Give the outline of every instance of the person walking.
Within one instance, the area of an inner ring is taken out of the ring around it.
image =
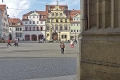
[[[64,54],[64,52],[65,44],[62,42],[60,43],[61,53]]]
[[[72,39],[70,43],[71,48],[74,48],[74,40]]]
[[[11,46],[10,39],[8,39],[7,43],[7,47],[10,46]]]
[[[14,45],[17,46],[18,46],[18,38],[15,38],[15,40]]]

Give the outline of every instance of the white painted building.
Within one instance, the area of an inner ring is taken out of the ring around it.
[[[9,18],[9,32],[10,36],[9,34],[11,40],[15,40],[13,39],[18,38],[19,40],[23,40],[23,36],[22,38],[23,32],[23,25],[22,20],[21,20],[18,18]]]
[[[2,4],[0,4],[0,38],[5,39],[3,40],[7,40],[9,37],[9,27],[8,18],[6,5]]]
[[[80,20],[80,10],[71,10],[70,16],[71,16],[70,29],[70,38],[73,39],[73,38],[78,40],[78,36],[81,31]]]
[[[45,34],[46,26],[45,28],[46,24],[45,26],[46,15],[46,12],[44,11],[32,11],[28,13],[23,15],[23,19],[22,19],[24,27],[23,28],[23,36],[24,40],[29,41],[37,41],[41,39],[44,39],[46,37]]]

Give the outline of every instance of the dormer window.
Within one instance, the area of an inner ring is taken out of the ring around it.
[[[18,22],[18,25],[20,25],[20,22]]]

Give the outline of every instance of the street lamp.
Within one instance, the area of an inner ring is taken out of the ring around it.
[[[60,38],[60,30],[59,33],[59,43],[61,41]]]

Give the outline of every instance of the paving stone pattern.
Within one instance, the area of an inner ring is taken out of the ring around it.
[[[62,76],[75,75],[76,73],[76,58],[2,58],[4,59],[0,59],[0,80],[17,80],[32,79],[40,78],[55,77]]]

